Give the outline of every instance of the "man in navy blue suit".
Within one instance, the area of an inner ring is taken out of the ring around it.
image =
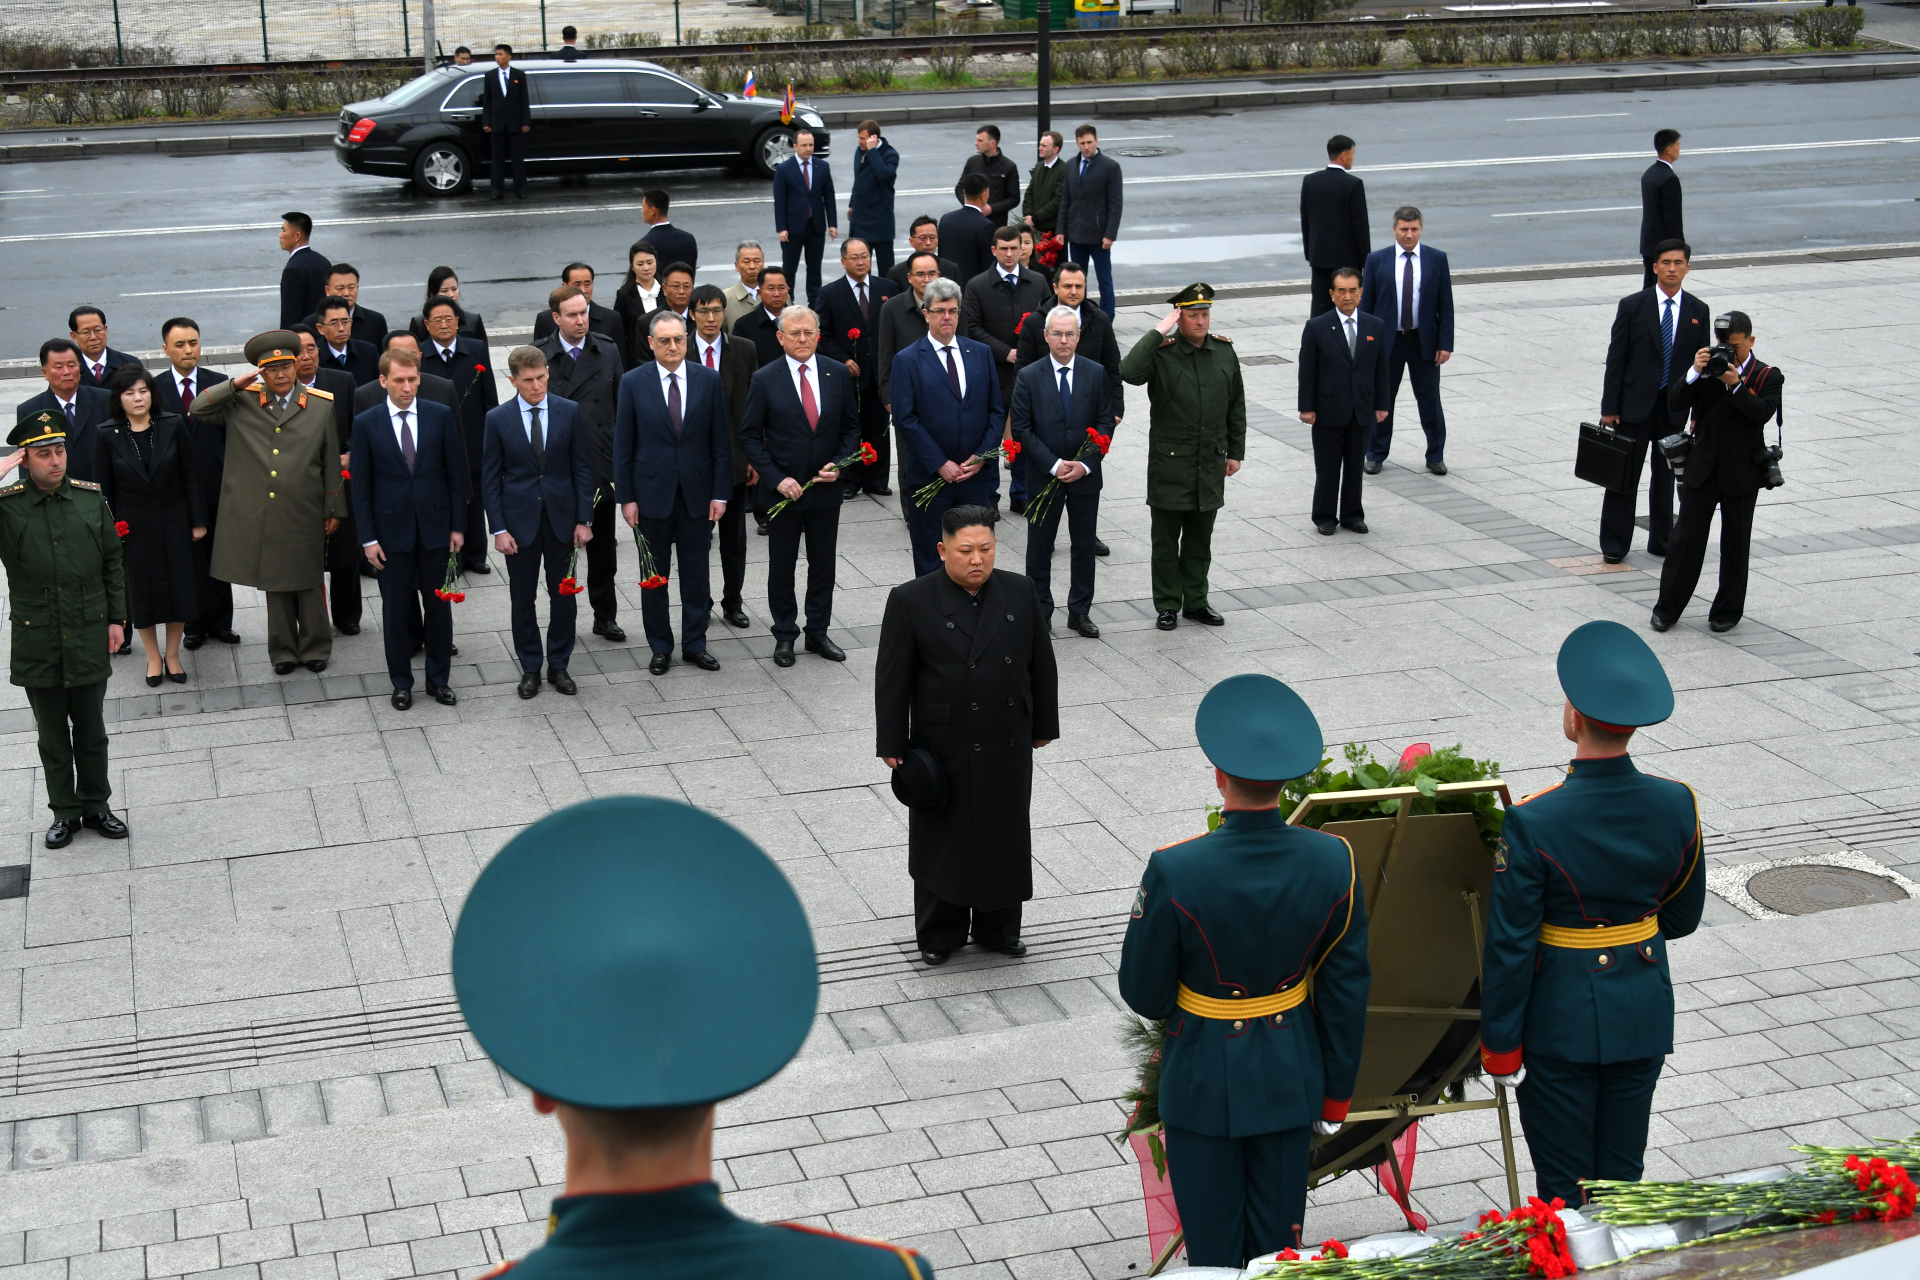
[[[1010,425],[1023,451],[1016,464],[1027,467],[1027,491],[1032,501],[1056,478],[1062,483],[1036,521],[1030,514],[1025,571],[1034,584],[1044,616],[1050,621],[1053,605],[1050,578],[1051,557],[1064,510],[1070,536],[1070,584],[1067,603],[1067,627],[1087,638],[1098,639],[1100,630],[1090,617],[1096,562],[1098,500],[1102,482],[1100,452],[1088,447],[1090,431],[1110,437],[1115,425],[1106,370],[1100,362],[1077,355],[1081,321],[1075,308],[1056,306],[1046,316],[1044,334],[1050,357],[1022,368],[1014,386]]]
[[[382,402],[355,417],[350,454],[351,494],[364,554],[376,572],[382,596],[383,641],[396,710],[412,706],[412,618],[418,599],[425,626],[425,681],[428,694],[445,706],[458,702],[448,686],[453,629],[449,604],[433,594],[444,579],[448,558],[461,548],[467,471],[457,422],[447,406],[418,398],[421,377],[419,355],[403,346],[391,348],[380,359],[380,382],[386,393]]]
[[[680,317],[662,309],[647,316],[649,341],[655,359],[624,374],[619,386],[614,439],[614,494],[628,527],[637,528],[649,548],[657,572],[670,578],[675,548],[679,554],[683,659],[707,671],[721,666],[707,649],[707,629],[712,607],[709,574],[711,529],[724,515],[733,484],[729,419],[721,374],[687,360],[688,336]],[[669,671],[674,640],[665,587],[644,591],[641,614],[652,655],[648,670],[657,677]]]
[[[1413,389],[1426,442],[1426,466],[1435,476],[1448,474],[1444,460],[1445,424],[1440,398],[1440,366],[1450,358],[1454,341],[1454,311],[1447,254],[1420,243],[1424,220],[1419,209],[1408,204],[1395,210],[1393,229],[1396,247],[1379,249],[1367,257],[1363,272],[1362,310],[1379,318],[1390,335],[1390,388],[1386,416],[1372,428],[1366,451],[1365,473],[1378,474],[1390,448],[1394,422],[1393,412],[1404,374],[1411,372]]]
[[[577,606],[573,594],[560,591],[574,549],[592,539],[592,446],[575,402],[548,394],[547,358],[537,347],[521,346],[509,352],[509,373],[517,395],[486,414],[482,472],[483,499],[490,527],[495,530],[495,548],[507,558],[514,644],[523,670],[517,694],[526,700],[539,694],[542,650],[535,602],[543,568],[551,599],[545,650],[547,680],[563,695],[577,692],[567,669],[576,639]]]
[[[800,634],[794,585],[798,554],[804,537],[808,562],[804,648],[831,661],[845,661],[845,652],[826,635],[831,618],[841,492],[834,462],[858,451],[862,439],[853,375],[844,363],[816,356],[820,335],[819,319],[810,308],[789,306],[781,312],[778,335],[785,355],[754,373],[740,432],[741,445],[758,476],[763,510],[784,498],[791,504],[769,520],[768,600],[777,666],[794,665],[794,639]]]
[[[1320,534],[1332,535],[1338,526],[1363,535],[1368,532],[1362,505],[1362,465],[1366,436],[1375,423],[1386,420],[1389,391],[1387,329],[1380,319],[1359,309],[1362,287],[1360,273],[1349,267],[1333,271],[1330,310],[1312,318],[1305,327],[1298,365],[1298,404],[1300,420],[1311,425],[1316,475],[1311,515]]]
[[[773,189],[776,229],[782,245],[783,271],[790,282],[796,279],[795,272],[804,251],[808,274],[806,295],[809,306],[817,303],[821,287],[822,255],[826,238],[838,236],[834,189],[827,160],[813,158],[814,134],[803,126],[794,134],[793,155],[775,169]]]
[[[841,245],[840,256],[844,276],[822,288],[819,307],[820,349],[828,358],[844,363],[859,385],[857,413],[862,441],[873,446],[878,458],[872,465],[858,465],[849,469],[843,497],[851,502],[862,490],[884,497],[892,493],[886,482],[890,469],[887,410],[878,383],[878,337],[883,303],[900,289],[873,269],[872,245],[852,235]],[[851,450],[834,456],[849,456]]]
[[[927,336],[895,354],[890,373],[894,426],[902,456],[903,507],[906,511],[916,577],[939,569],[940,516],[949,506],[989,504],[998,484],[997,463],[972,460],[999,446],[1006,418],[991,351],[985,345],[957,335],[963,298],[959,285],[942,277],[929,284],[920,302],[928,327]],[[913,502],[913,492],[936,478],[948,481],[925,509]]]

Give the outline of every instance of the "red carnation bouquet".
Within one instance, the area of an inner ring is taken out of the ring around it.
[[[586,589],[577,581],[576,572],[580,548],[577,542],[570,555],[567,574],[556,586],[556,594],[563,596],[575,596],[583,593]]]
[[[437,598],[453,603],[463,602],[466,597],[464,591],[457,590],[457,582],[459,571],[459,551],[450,551],[446,573],[441,587],[434,590],[434,594]]]
[[[1105,456],[1111,447],[1111,436],[1100,432],[1095,428],[1089,426],[1085,440],[1070,461],[1083,462],[1097,455]],[[1025,515],[1030,524],[1038,524],[1043,518],[1047,507],[1063,484],[1056,474],[1034,499],[1027,504]]]
[[[1050,270],[1057,266],[1066,247],[1063,238],[1056,232],[1048,232],[1036,241],[1032,259]]]
[[[117,535],[122,538],[126,537],[130,531],[130,527],[127,521],[123,520],[116,520],[114,527]]]
[[[965,465],[983,464],[988,461],[999,460],[1012,464],[1020,454],[1021,446],[1017,441],[1007,440],[994,449],[972,456]],[[913,493],[913,502],[922,509],[928,508],[939,492],[949,482],[943,478],[937,477]]]
[[[847,468],[856,464],[874,464],[878,459],[878,453],[870,443],[863,442],[857,452],[837,461],[832,464],[837,472],[844,472]],[[783,499],[768,509],[767,518],[770,521],[790,506],[795,499]],[[802,495],[819,481],[817,477],[806,482],[801,486]]]
[[[639,551],[641,578],[638,584],[642,589],[653,589],[664,588],[668,582],[668,578],[658,571],[645,536],[641,532],[639,527],[637,523],[631,528]]]

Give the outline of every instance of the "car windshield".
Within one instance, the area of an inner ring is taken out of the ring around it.
[[[388,105],[395,106],[409,105],[449,85],[450,77],[437,72],[419,77],[387,95],[384,100]]]

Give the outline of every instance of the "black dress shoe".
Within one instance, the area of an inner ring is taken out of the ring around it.
[[[1089,639],[1098,639],[1100,635],[1099,627],[1086,615],[1068,614],[1067,625],[1069,630],[1076,632]]]
[[[361,624],[353,622],[337,623],[334,628],[337,633],[347,635],[357,635],[361,633]]]
[[[1165,631],[1171,631],[1177,628],[1179,621],[1178,611],[1162,611],[1157,614],[1156,621],[1156,628]]]
[[[316,674],[324,671],[328,664],[327,660],[316,660],[307,661],[305,665],[308,670]]]
[[[885,485],[881,485],[876,487],[869,487],[865,489],[865,492],[871,495],[879,497],[887,497],[892,496],[893,492],[891,488]]]
[[[1364,461],[1363,466],[1364,472],[1369,475],[1376,475],[1381,473],[1382,467],[1382,461],[1369,458]]]
[[[273,664],[273,670],[276,675],[287,675],[292,673],[297,668],[298,664],[293,662],[277,662]]]
[[[123,639],[123,644],[114,652],[118,655],[122,655],[129,654],[132,650],[132,645],[131,632],[129,631]]]
[[[671,655],[666,653],[656,653],[651,656],[648,669],[650,674],[657,676],[664,675],[668,672],[671,664]]]
[[[44,836],[45,847],[52,849],[62,848],[70,844],[75,833],[80,827],[81,823],[79,819],[58,819],[50,825]]]
[[[206,636],[201,633],[190,633],[183,638],[182,646],[189,651],[198,650],[205,642]]]
[[[552,684],[556,691],[564,695],[571,696],[577,694],[577,685],[566,670],[550,670],[547,677],[548,683]]]
[[[1106,556],[1110,555],[1110,548],[1102,541],[1096,538],[1094,541],[1094,554],[1097,556]]]
[[[1209,605],[1183,611],[1185,617],[1210,626],[1220,626],[1225,624],[1225,618]]]
[[[744,629],[751,626],[750,618],[743,609],[736,606],[730,609],[723,607],[722,614],[724,621],[730,626],[737,629]]]
[[[1622,563],[1624,559],[1624,555],[1612,554],[1603,554],[1603,562],[1610,565]]]
[[[717,671],[721,664],[711,653],[705,650],[683,654],[683,660],[707,671]]]
[[[756,516],[757,526],[756,532],[760,536],[768,536],[769,532],[769,526],[767,520],[763,517]]]
[[[852,502],[862,496],[862,491],[854,487],[850,486],[843,491],[842,498],[843,503]]]
[[[1667,550],[1664,546],[1656,548],[1649,544],[1647,550],[1647,554],[1656,558],[1663,558],[1667,555]]]
[[[610,621],[602,622],[596,621],[593,625],[592,632],[614,643],[624,643],[627,638],[626,633],[616,622]]]
[[[776,665],[782,667],[792,667],[796,661],[792,639],[783,638],[777,640],[774,649],[773,659]]]
[[[458,656],[459,652],[458,644],[449,644],[449,656]]]
[[[449,688],[442,686],[435,686],[429,683],[425,687],[428,694],[438,703],[445,706],[453,706],[457,704],[457,695]]]
[[[1025,956],[1029,948],[1017,938],[1014,938],[996,946],[989,946],[988,949],[1016,958]]]
[[[484,560],[476,563],[463,566],[463,572],[485,575],[491,573],[491,568],[489,563]]]
[[[103,810],[95,814],[84,817],[81,821],[84,827],[98,831],[105,838],[117,840],[126,839],[130,833],[126,823],[109,810]]]
[[[377,573],[372,567],[370,563],[362,563],[359,567],[360,575],[365,578],[373,579],[377,579]]]
[[[1352,532],[1359,534],[1365,534],[1369,532],[1367,524],[1364,520],[1356,518],[1342,522],[1342,526]]]
[[[208,637],[230,645],[238,645],[241,641],[241,637],[231,629],[208,631]]]
[[[807,635],[804,644],[806,651],[816,654],[830,661],[843,662],[847,659],[843,649],[825,635]]]
[[[1317,530],[1322,536],[1332,536],[1338,528],[1337,522],[1332,520],[1317,520],[1314,522]]]
[[[405,711],[411,708],[413,700],[412,689],[395,689],[391,696],[391,703],[395,710]]]
[[[524,672],[519,681],[517,687],[518,696],[523,699],[531,699],[539,693],[541,681],[539,672],[535,671]]]
[[[1018,515],[1024,514],[1026,508],[1026,504],[1025,500],[1016,498],[1009,498],[1009,507],[1011,514]]]
[[[1738,625],[1738,620],[1724,622],[1710,619],[1709,623],[1710,631],[1717,633],[1724,633],[1731,630]]]
[[[922,949],[921,954],[922,961],[929,967],[936,967],[945,964],[951,953],[946,951],[939,951]],[[49,843],[51,847],[57,847],[52,845],[52,831],[49,830]]]
[[[1439,476],[1444,476],[1448,474],[1448,469],[1443,462],[1429,462],[1426,467],[1432,475]]]
[[[1650,614],[1649,624],[1654,631],[1662,633],[1668,631],[1673,624],[1673,620],[1663,618],[1657,611]]]

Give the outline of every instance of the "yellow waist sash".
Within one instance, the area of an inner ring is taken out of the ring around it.
[[[1306,997],[1305,983],[1272,995],[1256,998],[1221,999],[1203,996],[1193,991],[1182,983],[1179,987],[1177,1001],[1178,1007],[1199,1017],[1213,1020],[1232,1021],[1270,1017],[1292,1009],[1303,1003]]]
[[[1542,924],[1539,933],[1539,941],[1543,944],[1559,948],[1582,950],[1605,949],[1635,944],[1655,936],[1659,929],[1657,917],[1650,917],[1641,921],[1626,925],[1596,928],[1569,928]]]

